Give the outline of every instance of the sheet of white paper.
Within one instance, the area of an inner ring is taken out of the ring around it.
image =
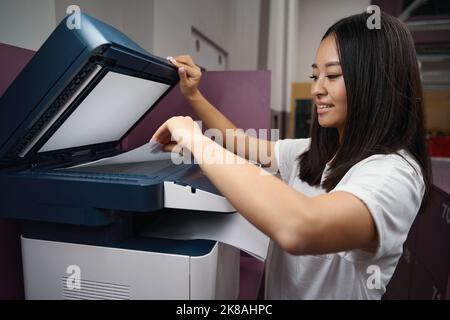
[[[72,167],[69,169],[78,168],[85,168],[95,166],[101,166],[119,164],[132,163],[136,163],[152,161],[164,160],[175,159],[181,156],[163,151],[163,145],[156,142],[150,142],[140,147],[114,157],[107,158],[84,164]]]
[[[246,220],[240,213],[228,214],[200,213],[191,212],[193,213],[170,213],[164,214],[157,218],[146,230],[141,233],[142,236],[167,239],[186,240],[192,240],[199,239],[216,241],[230,245],[240,249],[259,259],[264,261],[267,256],[269,242],[269,238]]]

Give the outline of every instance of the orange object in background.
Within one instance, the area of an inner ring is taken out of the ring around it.
[[[450,136],[435,136],[437,137],[432,137],[428,139],[428,145],[429,153],[431,157],[443,157],[450,158]]]

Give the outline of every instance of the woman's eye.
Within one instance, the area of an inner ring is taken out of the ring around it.
[[[314,80],[312,81],[317,81],[318,77],[314,75],[310,76],[310,79]]]
[[[327,78],[331,80],[334,80],[340,77],[342,75],[328,75]]]

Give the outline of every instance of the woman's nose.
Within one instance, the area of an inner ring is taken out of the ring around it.
[[[321,78],[319,77],[313,84],[311,89],[311,93],[313,97],[327,95],[327,91],[325,86],[324,85],[323,78]]]

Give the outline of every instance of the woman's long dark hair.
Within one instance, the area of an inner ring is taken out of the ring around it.
[[[406,149],[414,156],[421,168],[426,188],[422,209],[427,201],[431,183],[431,175],[430,162],[427,151],[422,89],[418,63],[413,39],[407,27],[397,19],[384,13],[381,16],[381,29],[369,29],[366,24],[370,14],[363,13],[345,18],[334,24],[326,33],[322,40],[330,36],[334,37],[338,50],[347,93],[347,117],[342,142],[340,143],[337,128],[324,128],[319,125],[316,109],[311,130],[311,148],[299,157],[300,165],[299,178],[313,186],[319,186],[325,166],[331,159],[330,170],[321,186],[328,192],[332,191],[353,165],[374,154],[390,154]]]

